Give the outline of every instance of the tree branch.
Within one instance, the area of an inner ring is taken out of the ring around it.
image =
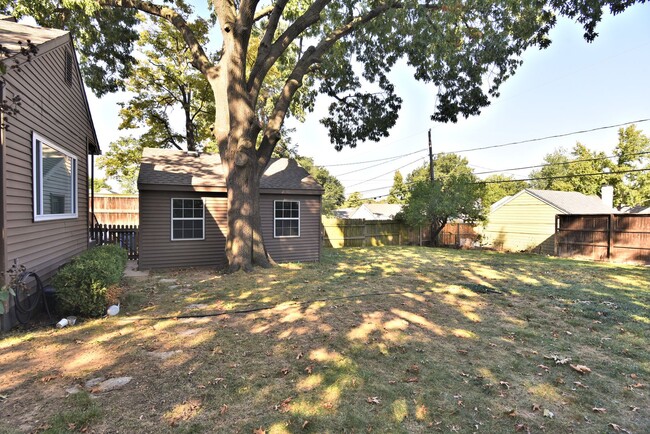
[[[391,8],[403,7],[400,2],[390,1],[377,6],[364,15],[352,19],[323,38],[316,46],[310,46],[305,52],[286,81],[267,124],[262,142],[258,151],[259,165],[268,163],[280,133],[280,128],[283,122],[293,97],[302,84],[303,79],[312,65],[320,61],[323,55],[338,41],[352,32],[381,15]]]
[[[98,0],[99,6],[135,9],[164,19],[170,22],[180,32],[190,51],[193,59],[194,66],[205,75],[207,76],[210,69],[214,66],[197,38],[189,27],[185,19],[176,11],[170,7],[157,5],[150,2],[137,0]]]
[[[310,6],[299,18],[294,21],[270,47],[267,52],[262,51],[267,49],[261,44],[255,64],[252,69],[247,85],[251,101],[256,101],[263,82],[266,75],[278,59],[286,50],[294,40],[308,28],[319,21],[321,12],[332,0],[316,0]],[[271,29],[269,26],[262,42],[268,44],[275,31],[269,35]],[[277,29],[277,22],[275,26]]]

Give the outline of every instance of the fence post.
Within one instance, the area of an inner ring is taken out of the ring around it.
[[[607,254],[607,260],[611,260],[612,251],[613,243],[614,221],[614,216],[615,215],[611,214],[608,217],[608,233]]]

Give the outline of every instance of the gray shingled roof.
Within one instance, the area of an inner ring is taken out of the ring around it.
[[[20,52],[20,41],[24,45],[28,39],[38,47],[48,42],[61,37],[65,36],[69,33],[63,30],[37,27],[21,24],[4,19],[0,20],[0,44],[11,52],[10,58],[16,55]]]
[[[604,204],[602,200],[597,196],[588,196],[581,193],[575,192],[529,189],[524,190],[543,201],[563,212],[569,214],[604,214],[619,213],[615,208],[611,208]]]
[[[203,154],[197,155],[183,151],[166,149],[144,148],[138,180],[138,188],[145,189],[149,186],[199,187],[203,190],[225,191],[225,179],[219,155],[209,154]],[[307,190],[312,193],[322,193],[323,189],[320,184],[292,159],[273,159],[269,164],[261,180],[260,186],[262,190]]]

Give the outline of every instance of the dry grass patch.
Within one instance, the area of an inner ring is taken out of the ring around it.
[[[642,433],[650,424],[648,389],[650,366],[649,334],[650,272],[647,268],[562,260],[535,256],[419,248],[327,249],[321,264],[288,264],[247,274],[221,275],[210,270],[187,270],[153,274],[148,281],[127,283],[120,317],[85,322],[68,329],[34,331],[28,335],[17,332],[0,342],[1,423],[6,431],[37,432],[76,404],[65,390],[95,377],[134,377],[123,389],[92,395],[97,410],[87,422],[74,424],[71,431],[84,427],[95,432],[252,432],[260,427],[267,432],[542,432],[605,432],[620,429]],[[592,373],[583,373],[570,365],[588,367]]]

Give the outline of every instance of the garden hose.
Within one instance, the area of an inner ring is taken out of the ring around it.
[[[26,279],[33,277],[36,283],[36,289],[35,296],[26,296],[21,300],[18,289],[15,292],[14,301],[16,312],[16,318],[19,323],[23,325],[27,324],[31,319],[33,314],[39,305],[39,302],[42,300],[49,318],[52,322],[52,316],[50,312],[48,304],[44,294],[42,281],[35,272],[25,271],[18,276],[17,281],[17,286],[20,286],[25,283]]]

